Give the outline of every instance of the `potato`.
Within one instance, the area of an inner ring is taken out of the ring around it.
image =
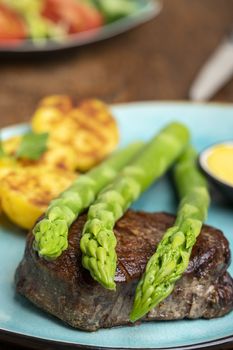
[[[5,156],[4,157],[0,157],[0,181],[12,168],[16,168],[18,166],[17,162],[13,159],[9,157]]]
[[[32,119],[32,127],[35,132],[44,132],[46,131],[50,133],[50,140],[51,144],[60,144],[74,150],[76,155],[76,170],[86,171],[101,161],[115,149],[119,139],[119,132],[115,121],[106,105],[102,102],[96,99],[83,100],[76,108],[69,109],[68,102],[65,103],[65,96],[61,97],[62,101],[59,105],[59,96],[51,97],[41,101],[39,108],[35,113]]]
[[[1,188],[0,192],[1,198],[1,204],[3,212],[15,223],[21,227],[27,229],[31,229],[36,221],[43,213],[46,209],[50,201],[56,197],[70,185],[77,176],[75,173],[62,170],[47,168],[42,166],[40,167],[28,167],[25,168],[21,167],[15,169],[11,169],[1,180]]]
[[[76,169],[76,157],[77,159],[76,153],[74,149],[68,145],[62,145],[55,142],[51,140],[48,144],[48,150],[41,156],[40,160],[37,160],[38,164],[45,165],[49,167],[57,168],[72,171]]]
[[[73,105],[72,101],[70,97],[66,95],[53,95],[45,97],[39,102],[39,106],[50,106],[56,108],[64,113],[66,113],[70,111],[73,107]]]
[[[39,105],[34,114],[31,122],[33,130],[38,133],[45,132],[49,132],[53,130],[53,128],[63,120],[64,115],[68,113],[72,108],[72,104],[71,100],[68,96],[58,95],[53,95],[44,98],[40,101]]]
[[[66,96],[55,95],[44,98],[40,103],[31,121],[33,131],[37,133],[48,132],[49,134],[47,149],[38,160],[20,159],[14,158],[23,136],[14,136],[7,140],[3,141],[3,147],[6,155],[0,159],[0,202],[2,209],[11,220],[21,227],[28,229],[32,228],[37,218],[42,215],[51,200],[56,197],[71,184],[77,175],[73,171],[78,169],[82,171],[88,170],[112,152],[118,143],[119,135],[116,123],[106,105],[100,101],[95,99],[86,100],[74,107],[70,98]]]
[[[1,157],[0,158],[0,190],[1,188],[1,181],[11,170],[16,168],[18,166],[16,161],[13,159],[9,157],[5,156]],[[1,196],[0,199],[0,212],[2,211],[1,204]]]
[[[20,144],[22,137],[20,136],[13,136],[15,137],[11,137],[6,140],[2,141],[2,145],[4,150],[7,155],[15,155],[16,151],[18,148]]]
[[[75,170],[76,166],[76,152],[71,146],[67,145],[63,145],[54,141],[49,138],[48,143],[48,148],[42,155],[39,159],[35,161],[26,159],[19,159],[16,161],[18,165],[23,167],[30,166],[44,166],[53,168],[57,168],[71,171]],[[3,141],[3,147],[6,153],[10,155],[14,156],[20,143],[22,136],[15,136]],[[1,159],[0,161],[0,169],[1,167]]]

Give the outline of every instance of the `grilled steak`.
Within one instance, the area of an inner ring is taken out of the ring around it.
[[[39,307],[56,316],[74,327],[93,332],[99,328],[128,324],[136,286],[149,258],[155,250],[166,229],[174,223],[174,216],[163,213],[148,213],[128,211],[117,223],[115,227],[115,233],[117,237],[117,247],[118,263],[115,278],[117,285],[116,293],[105,289],[91,278],[88,271],[82,268],[79,242],[86,215],[82,215],[72,226],[69,233],[69,247],[56,261],[47,261],[39,257],[33,249],[33,236],[31,232],[28,236],[24,257],[16,272],[16,283],[17,291],[26,297]],[[230,260],[230,254],[228,242],[221,231],[205,225],[193,249],[190,263],[183,277],[178,281],[172,294],[149,313],[143,320],[147,321],[158,320],[172,320],[186,318],[210,318],[222,316],[233,309],[233,280],[226,271]]]

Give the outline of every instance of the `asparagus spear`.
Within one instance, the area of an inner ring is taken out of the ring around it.
[[[37,223],[33,230],[35,236],[34,245],[34,249],[38,251],[39,255],[48,259],[55,259],[61,255],[64,250],[68,248],[68,231],[70,226],[82,211],[87,208],[94,200],[99,191],[111,181],[113,180],[119,170],[128,163],[133,156],[142,148],[143,142],[137,142],[130,145],[114,154],[108,159],[85,174],[78,177],[70,187],[66,190],[56,199],[52,201],[47,210],[43,219]]]
[[[110,185],[101,191],[93,205],[89,208],[87,221],[84,227],[83,233],[80,244],[81,249],[83,254],[82,261],[83,266],[90,271],[92,277],[105,287],[114,290],[115,286],[114,278],[117,258],[115,250],[116,244],[116,239],[113,230],[114,224],[124,213],[134,200],[136,200],[142,192],[150,186],[154,180],[161,176],[181,153],[188,142],[189,137],[189,133],[184,125],[177,123],[172,123],[167,126],[146,145],[135,159],[127,166],[123,170]]]
[[[153,308],[156,306],[171,293],[177,280],[181,278],[188,265],[192,249],[201,230],[202,225],[206,217],[209,204],[209,195],[206,182],[204,178],[197,168],[196,161],[197,155],[191,145],[180,158],[174,169],[174,176],[180,199],[180,203],[176,220],[174,226],[168,229],[158,246],[156,251],[147,264],[146,270],[137,287],[133,308],[130,317],[131,321],[133,322],[142,317]]]

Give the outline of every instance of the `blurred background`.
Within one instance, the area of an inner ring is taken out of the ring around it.
[[[1,126],[24,121],[28,119],[39,99],[45,95],[63,93],[80,98],[91,96],[98,97],[109,103],[114,103],[144,100],[187,100],[190,87],[200,69],[233,26],[233,0],[164,0],[162,9],[160,14],[146,23],[119,35],[106,40],[59,53],[55,52],[25,56],[2,55],[0,61],[0,113]],[[211,99],[215,101],[233,102],[233,81],[231,80]]]

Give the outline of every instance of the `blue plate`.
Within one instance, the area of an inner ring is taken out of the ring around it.
[[[24,41],[19,45],[10,47],[9,45],[6,46],[0,45],[0,54],[22,54],[43,53],[47,53],[57,51],[61,51],[78,47],[87,44],[107,39],[127,31],[139,25],[148,21],[156,16],[160,11],[162,6],[161,4],[161,0],[133,0],[138,2],[138,8],[132,14],[115,21],[109,24],[104,25],[100,28],[79,33],[69,35],[63,40],[38,40],[33,41],[29,39]]]
[[[229,346],[229,342],[233,342],[233,312],[221,318],[209,320],[152,322],[132,327],[123,327],[101,330],[93,333],[89,333],[73,329],[67,326],[60,321],[35,307],[29,302],[15,293],[14,284],[14,272],[23,255],[25,240],[25,233],[19,230],[13,225],[2,218],[0,235],[0,336],[19,343],[35,345],[43,343],[55,348],[67,348],[71,347],[86,348],[122,348],[133,349],[137,348],[154,349],[169,348],[190,349],[225,344]],[[185,123],[191,130],[194,144],[199,151],[213,143],[232,138],[233,122],[233,105],[219,105],[215,104],[209,105],[181,103],[159,103],[149,102],[127,104],[113,106],[113,112],[119,123],[121,134],[121,143],[125,144],[136,139],[142,139],[146,140],[167,123],[176,120]],[[171,185],[165,176],[155,184],[134,204],[133,208],[148,211],[169,211],[175,213],[176,205]],[[232,208],[216,199],[212,204],[209,212],[208,223],[223,230],[231,245],[233,252],[233,231]],[[22,132],[28,126],[15,126],[3,130],[3,137],[8,137]],[[228,270],[233,274],[233,264]]]

